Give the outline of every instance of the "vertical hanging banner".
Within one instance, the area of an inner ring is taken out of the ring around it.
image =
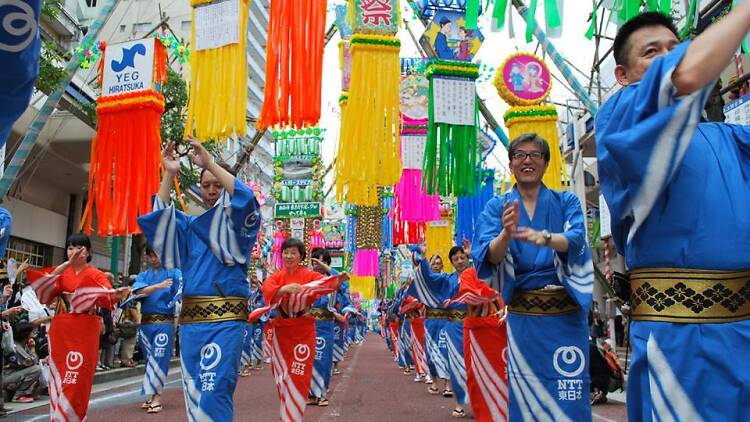
[[[267,38],[266,65],[264,95],[264,101],[257,124],[258,128],[262,130],[275,125],[301,127],[316,125],[320,118],[323,55],[326,14],[326,0],[275,0],[271,2]]]
[[[161,86],[166,80],[166,49],[155,37],[112,45],[105,47],[99,69],[99,79],[102,90],[96,106],[98,126],[96,135],[92,142],[87,206],[81,223],[89,234],[92,230],[93,212],[97,213],[97,232],[103,236],[121,236],[140,232],[136,219],[140,215],[151,211],[151,197],[158,191],[161,139],[160,131],[161,117],[164,110],[164,98],[161,92]]]
[[[337,199],[341,201],[346,197],[349,203],[373,207],[378,204],[377,187],[395,185],[401,174],[401,164],[399,158],[399,122],[400,42],[395,35],[398,29],[399,13],[398,0],[351,0],[348,5],[349,21],[354,32],[350,40],[351,62],[351,82],[346,102],[346,110],[342,112],[341,133],[336,168]]]
[[[551,90],[551,78],[549,70],[544,62],[539,58],[529,53],[519,53],[509,56],[498,69],[494,81],[499,95],[511,106],[504,115],[505,124],[509,131],[509,136],[512,140],[524,133],[536,133],[549,143],[551,155],[548,167],[543,178],[543,183],[550,189],[561,190],[567,175],[560,150],[557,126],[558,116],[554,105],[540,105],[547,98]]]
[[[203,141],[214,139],[224,139],[232,135],[241,136],[246,135],[247,79],[247,54],[246,50],[248,11],[248,0],[191,0],[192,7],[191,78],[185,136],[195,136]]]
[[[475,90],[475,82],[479,75],[479,65],[470,63],[433,59],[428,66],[426,73],[430,82],[429,119],[427,139],[423,164],[424,184],[428,193],[437,193],[444,196],[452,194],[458,196],[473,195],[475,191],[476,168],[479,163],[479,151],[477,145],[478,107]]]

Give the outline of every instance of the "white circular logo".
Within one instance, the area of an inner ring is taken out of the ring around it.
[[[322,350],[324,349],[326,345],[326,341],[325,338],[321,337],[316,337],[316,350]]]
[[[20,11],[6,13],[0,25],[0,29],[8,35],[13,37],[20,38],[17,42],[11,41],[11,44],[0,43],[0,50],[6,51],[12,53],[20,52],[27,48],[34,40],[37,32],[37,24],[33,8],[28,4],[19,0],[0,0],[0,7],[14,7]]]
[[[253,227],[257,222],[259,218],[259,214],[256,210],[255,212],[248,214],[244,222],[244,226],[247,228]]]
[[[203,346],[200,351],[201,360],[200,361],[200,366],[203,371],[208,371],[212,369],[218,365],[221,359],[222,355],[221,349],[218,344],[214,343],[210,343]]]
[[[82,353],[74,351],[69,351],[66,357],[66,364],[69,370],[73,371],[78,369],[82,366],[84,361]]]
[[[585,356],[582,350],[575,346],[563,346],[556,350],[553,356],[553,364],[554,368],[559,374],[570,378],[575,377],[581,374],[585,368]],[[560,360],[567,367],[573,367],[578,366],[574,371],[568,371],[560,367]]]
[[[294,349],[294,356],[295,360],[302,362],[306,361],[310,356],[311,352],[309,346],[305,344],[297,344]]]
[[[334,334],[337,335],[340,333],[340,328],[337,326],[335,326],[334,329]]]
[[[169,340],[168,334],[164,333],[159,333],[155,336],[154,343],[156,347],[164,347],[168,344]]]

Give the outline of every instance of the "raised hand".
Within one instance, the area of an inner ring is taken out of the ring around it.
[[[167,144],[162,152],[162,163],[166,172],[171,176],[175,175],[179,172],[180,168],[180,164],[179,157],[175,154],[173,141]]]
[[[193,137],[189,137],[188,141],[194,151],[189,152],[188,155],[193,162],[201,168],[205,169],[209,167],[214,161],[214,160],[209,153],[203,146],[199,140]]]
[[[518,227],[520,216],[519,204],[517,200],[515,200],[511,203],[512,202],[508,201],[504,204],[503,221],[503,230],[509,235],[513,235]]]
[[[302,290],[302,286],[299,284],[295,283],[291,283],[282,287],[279,291],[279,293],[286,294],[294,294],[299,292]]]
[[[472,244],[470,240],[468,239],[464,239],[462,243],[462,247],[464,251],[465,254],[469,256],[471,255]]]
[[[513,234],[513,238],[519,240],[525,241],[534,244],[538,246],[544,246],[545,242],[542,232],[537,231],[533,229],[526,227],[519,227]]]
[[[170,288],[173,284],[173,280],[171,278],[167,278],[169,279],[166,279],[160,283],[159,284],[159,288],[162,289]]]

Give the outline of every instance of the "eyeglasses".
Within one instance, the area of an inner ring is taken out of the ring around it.
[[[526,152],[515,152],[512,156],[512,160],[517,161],[523,161],[528,157],[530,157],[535,160],[539,160],[543,158],[544,156],[542,152],[538,151],[528,153]]]

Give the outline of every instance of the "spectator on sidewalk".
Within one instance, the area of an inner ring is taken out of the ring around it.
[[[34,351],[35,347],[35,341],[33,337],[34,326],[27,322],[20,322],[13,328],[13,334],[15,342],[13,350],[4,350],[5,358],[7,362],[7,367],[3,368],[3,380],[2,384],[3,392],[7,392],[12,394],[12,402],[19,403],[29,403],[34,401],[41,374],[41,369],[39,365],[38,359]]]

